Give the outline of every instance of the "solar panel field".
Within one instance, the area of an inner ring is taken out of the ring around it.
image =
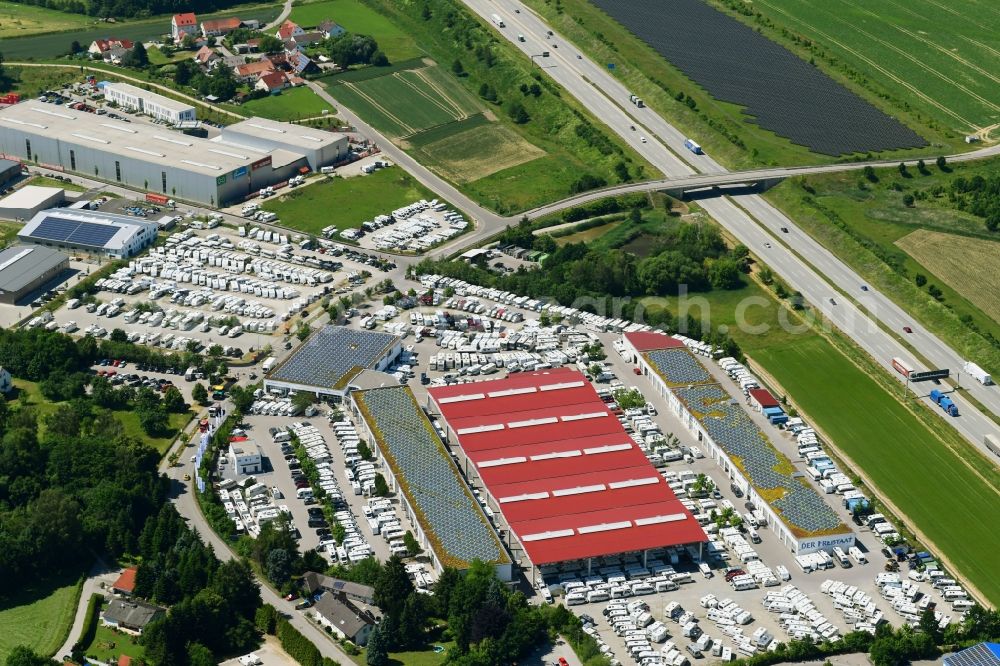
[[[1000,122],[1000,4],[976,0],[924,0],[888,1],[875,4],[861,0],[755,0],[753,8],[776,23],[817,42],[824,49],[895,96],[924,111],[949,127],[968,133]]]
[[[928,143],[912,130],[845,88],[821,71],[751,28],[698,0],[671,0],[668,13],[659,0],[594,0],[595,4],[613,17],[717,99],[742,106],[756,124],[817,153],[834,156],[845,154],[921,147]]]

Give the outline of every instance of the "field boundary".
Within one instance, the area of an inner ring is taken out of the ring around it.
[[[800,408],[796,402],[777,380],[758,363],[754,362],[751,357],[747,356],[747,364],[764,382],[794,405],[799,414],[819,432],[825,443],[853,474],[862,481],[868,491],[892,513],[896,520],[897,525],[906,531],[910,531],[921,543],[934,551],[935,557],[941,560],[953,575],[972,591],[978,602],[987,608],[992,607],[987,598],[965,575],[961,569],[953,564],[948,556],[930,539],[917,527],[915,522],[893,502],[887,498],[884,492],[866,476],[862,468],[847,454],[840,447],[807,412]],[[866,375],[872,376],[870,372],[856,363],[851,357],[841,352],[838,346],[825,335],[820,335],[845,359]]]

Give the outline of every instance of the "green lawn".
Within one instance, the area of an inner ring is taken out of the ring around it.
[[[125,434],[145,442],[158,451],[161,456],[166,453],[177,434],[189,421],[192,416],[190,412],[170,414],[168,421],[172,434],[165,437],[151,437],[145,434],[134,411],[125,410],[113,412],[122,424]],[[36,409],[40,417],[39,430],[44,431],[44,416],[53,412],[59,403],[51,402],[41,394],[37,383],[21,379],[14,379],[14,385],[18,391],[27,391],[29,398],[29,404]]]
[[[28,181],[27,184],[36,186],[47,187],[55,187],[63,189],[70,192],[82,192],[87,189],[77,183],[68,183],[44,176],[35,176]]]
[[[23,226],[22,224],[11,222],[0,222],[0,248],[5,247],[16,242],[17,240],[17,233]]]
[[[163,65],[178,62],[184,60],[191,60],[195,52],[182,49],[179,49],[169,54],[165,53],[155,46],[153,46],[147,49],[147,53],[149,60],[152,65]]]
[[[329,111],[329,115],[334,115],[334,109],[306,86],[287,89],[279,94],[249,101],[234,109],[244,115],[263,117],[283,121],[291,121],[322,116],[324,110]]]
[[[752,355],[784,388],[797,405],[807,413],[861,469],[866,476],[932,540],[969,580],[983,592],[994,606],[1000,603],[1000,580],[995,571],[996,552],[1000,552],[1000,533],[995,528],[995,518],[1000,510],[1000,472],[962,441],[963,449],[953,450],[874,380],[854,366],[822,339],[814,336],[754,351]],[[964,463],[974,465],[978,475]]]
[[[322,0],[315,2],[307,2],[293,7],[290,19],[304,27],[313,27],[329,18],[350,32],[372,36],[391,62],[410,59],[423,54],[414,39],[384,17],[366,6],[358,0]]]
[[[870,284],[893,300],[965,357],[972,359],[988,370],[1000,374],[1000,350],[988,342],[985,333],[1000,339],[1000,322],[994,321],[948,285],[946,276],[936,275],[894,244],[898,239],[918,229],[989,239],[998,238],[986,230],[983,219],[955,209],[947,195],[936,197],[930,191],[937,186],[946,187],[955,177],[969,179],[994,173],[1000,163],[995,159],[981,163],[952,165],[949,173],[942,173],[931,164],[923,176],[915,169],[909,169],[910,178],[903,178],[896,169],[878,169],[878,183],[865,182],[859,173],[830,174],[790,180],[769,191],[765,196],[828,249],[856,271]],[[924,288],[917,287],[913,277],[921,274],[943,291],[943,302],[935,301]],[[911,209],[903,204],[903,195],[927,192]],[[972,330],[962,317],[967,317],[983,335]]]
[[[0,1],[0,38],[7,39],[41,33],[74,30],[80,29],[94,21],[85,15],[59,11],[24,4]]]
[[[66,638],[76,611],[80,587],[80,572],[75,572],[28,584],[13,598],[0,598],[0,662],[5,661],[10,650],[19,645],[26,645],[43,655],[52,655],[61,647]]]
[[[118,657],[123,653],[138,661],[144,656],[144,647],[135,642],[134,637],[106,626],[99,619],[94,641],[83,649],[85,656],[106,664],[110,660],[116,662]]]
[[[287,194],[267,201],[262,208],[278,214],[282,225],[318,236],[324,227],[335,225],[339,229],[356,228],[363,222],[419,200],[436,198],[432,193],[399,168],[393,167],[367,175],[323,180],[291,191]]]

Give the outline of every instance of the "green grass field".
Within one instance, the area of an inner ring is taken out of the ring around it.
[[[334,115],[334,109],[309,88],[305,86],[283,90],[280,94],[248,101],[235,109],[242,114],[257,116],[283,121],[291,121],[309,118],[321,117],[324,110],[329,111],[329,115]]]
[[[0,248],[5,247],[13,243],[17,240],[17,233],[23,226],[22,224],[11,222],[0,222]]]
[[[456,132],[414,148],[414,154],[420,159],[421,163],[462,184],[476,181],[508,168],[530,162],[545,155],[544,151],[532,145],[505,126],[498,123],[476,122],[473,127]],[[469,119],[485,119],[480,115]],[[459,129],[457,125],[448,129]]]
[[[76,610],[80,586],[78,573],[71,573],[30,584],[13,598],[0,599],[0,661],[5,661],[10,650],[19,645],[26,645],[43,655],[52,655],[61,647],[71,626]]]
[[[169,427],[174,433],[166,437],[151,437],[145,434],[139,422],[137,414],[132,411],[125,410],[113,412],[122,424],[124,432],[127,436],[143,441],[158,451],[161,456],[165,454],[177,433],[187,424],[191,417],[191,412],[170,414],[168,420]],[[39,430],[44,431],[44,417],[55,410],[58,403],[51,402],[40,393],[37,383],[21,379],[14,379],[14,385],[20,391],[27,391],[29,398],[29,404],[36,409],[40,417]]]
[[[144,648],[136,642],[135,638],[122,632],[117,632],[98,621],[98,624],[94,640],[83,651],[85,655],[106,664],[109,660],[116,662],[120,655],[125,654],[137,661],[144,656]]]
[[[85,26],[93,23],[93,19],[81,14],[68,13],[24,4],[9,2],[0,2],[0,38],[6,39],[42,33],[75,30],[81,29]]]
[[[86,188],[78,184],[61,181],[43,176],[35,176],[28,181],[28,184],[35,186],[46,187],[55,187],[63,189],[70,192],[83,192]]]
[[[59,57],[67,53],[71,42],[75,40],[86,47],[96,39],[112,36],[134,40],[151,41],[170,32],[170,15],[152,18],[118,22],[114,25],[100,24],[96,27],[79,28],[71,28],[70,32],[53,32],[49,31],[45,34],[2,40],[2,52],[6,61],[31,60],[40,61]],[[263,24],[275,19],[280,14],[280,4],[250,5],[219,12],[198,15],[199,21],[237,16],[244,19],[258,19]],[[77,15],[65,14],[71,18]]]
[[[288,194],[267,201],[262,208],[278,214],[282,225],[318,236],[324,227],[334,225],[339,229],[356,228],[363,222],[419,200],[435,198],[433,194],[400,169],[393,167],[367,175],[321,181],[292,191]]]
[[[320,0],[315,2],[306,2],[293,8],[289,19],[305,27],[313,27],[329,18],[350,32],[372,36],[391,62],[413,58],[422,54],[415,40],[384,17],[367,7],[358,0]]]
[[[948,276],[936,274],[897,246],[898,240],[919,229],[976,238],[997,239],[985,229],[983,219],[955,209],[947,196],[936,197],[931,192],[936,186],[946,187],[956,177],[972,178],[996,172],[997,160],[983,163],[951,165],[949,173],[942,173],[932,165],[923,176],[915,169],[908,170],[913,177],[904,178],[894,169],[878,169],[879,183],[864,183],[858,174],[831,174],[788,181],[769,191],[765,197],[791,217],[796,223],[861,275],[868,283],[893,300],[957,351],[994,373],[1000,373],[1000,351],[984,338],[986,332],[1000,339],[1000,322],[993,320],[949,284]],[[916,274],[922,274],[943,292],[943,301],[939,303],[913,281]],[[912,208],[903,204],[903,195],[926,192],[926,197],[917,200]],[[981,333],[971,330],[968,322],[972,323]]]
[[[424,130],[456,121],[460,121],[483,111],[483,106],[452,77],[436,66],[420,63],[409,69],[390,71],[381,76],[370,76],[362,80],[328,79],[328,84],[336,84],[332,91],[338,99],[369,120],[376,128],[394,138],[409,137]],[[369,72],[373,75],[380,71],[376,69]]]
[[[862,470],[864,475],[892,502],[907,514],[913,526],[925,533],[949,559],[995,605],[1000,604],[1000,581],[993,566],[1000,548],[1000,533],[995,528],[995,517],[1000,509],[1000,472],[963,442],[965,450],[953,450],[880,386],[820,338],[813,336],[752,351],[752,357],[782,385],[794,402],[806,412]]]
[[[909,0],[905,3],[885,2],[875,6],[861,0],[755,0],[754,8],[775,22],[818,42],[826,50],[898,99],[902,99],[958,132],[969,133],[979,128],[1000,123],[1000,19],[996,6],[973,0],[952,0],[944,4],[935,0]]]

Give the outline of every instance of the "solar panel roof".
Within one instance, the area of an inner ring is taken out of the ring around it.
[[[464,568],[475,559],[491,563],[508,563],[509,558],[466,485],[460,478],[453,461],[408,387],[400,386],[356,392],[352,394],[378,443],[379,450],[391,468],[400,488],[418,514],[417,519],[435,546],[435,550],[444,565]]]
[[[955,653],[948,656],[943,660],[944,666],[1000,666],[1000,644],[987,642],[978,644]]]
[[[268,379],[319,388],[340,390],[346,387],[346,383],[362,370],[376,365],[398,341],[398,337],[387,333],[353,329],[340,326],[325,326],[314,333],[268,375]]]
[[[799,477],[793,477],[794,469],[789,459],[779,452],[741,406],[735,402],[730,394],[718,385],[702,385],[685,388],[674,388],[673,392],[703,426],[711,439],[727,453],[762,497],[768,498],[769,503],[783,518],[790,530],[798,536],[811,536],[833,533],[846,528],[836,513],[819,495],[816,490]]]
[[[654,350],[643,354],[663,380],[671,387],[708,383],[715,381],[704,367],[684,346],[678,348]]]
[[[32,237],[71,244],[98,248],[102,248],[119,232],[120,228],[116,226],[51,216],[44,217],[31,234]]]

